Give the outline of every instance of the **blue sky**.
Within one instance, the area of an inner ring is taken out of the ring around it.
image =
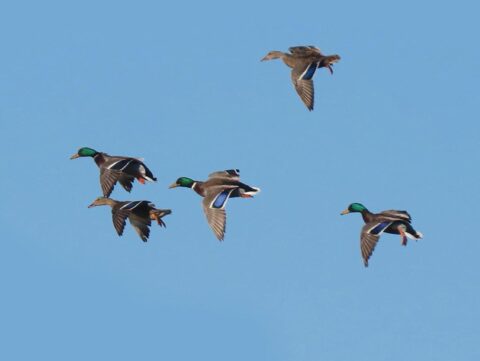
[[[467,2],[406,1],[395,4],[378,1],[301,2],[297,5],[266,2],[99,3],[17,2],[2,6],[0,18],[0,136],[3,147],[0,269],[2,292],[0,299],[0,358],[12,360],[158,359],[173,360],[478,360],[480,356],[478,204],[480,126],[478,122],[479,83],[478,4]],[[111,197],[121,200],[147,199],[174,212],[165,218],[167,230],[153,225],[149,243],[143,244],[128,223],[122,238],[116,236],[108,208],[86,208],[100,193],[97,168],[91,159],[68,160],[81,145],[114,154],[143,157],[158,179],[157,184],[135,185],[131,195],[117,187]],[[168,185],[181,175],[203,180],[211,171],[239,167],[244,181],[263,190],[256,198],[229,201],[226,242],[218,242],[205,221],[199,197],[188,189],[168,190]],[[383,235],[367,270],[363,267],[359,249],[360,215],[339,216],[340,211],[355,200],[375,211],[407,208],[425,239],[402,248],[398,236]],[[308,112],[293,90],[288,67],[280,62],[259,62],[268,51],[309,44],[343,57],[332,76],[323,68],[315,75],[316,111]]]

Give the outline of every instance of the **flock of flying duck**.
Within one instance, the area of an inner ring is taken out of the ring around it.
[[[133,157],[113,156],[83,146],[70,159],[82,157],[92,157],[100,170],[100,183],[103,195],[92,202],[88,208],[105,205],[111,206],[113,225],[120,237],[123,233],[127,218],[144,243],[149,239],[151,221],[156,221],[159,226],[166,226],[162,218],[171,213],[171,209],[158,209],[149,201],[119,201],[109,198],[117,182],[129,193],[131,190],[135,179],[142,184],[156,181],[154,175],[142,160]],[[210,173],[206,181],[200,181],[185,177],[178,178],[169,188],[183,187],[192,189],[203,198],[202,205],[208,223],[218,240],[223,241],[226,224],[226,213],[225,209],[228,199],[237,197],[251,198],[261,190],[241,182],[238,168]],[[407,238],[418,240],[424,236],[412,227],[410,215],[406,211],[388,210],[375,214],[359,203],[352,203],[341,214],[345,214],[357,212],[361,214],[365,224],[362,228],[360,238],[361,253],[365,266],[368,266],[368,261],[382,233],[399,234],[402,245],[407,246]],[[292,83],[301,99],[309,110],[314,110],[314,90],[312,78],[318,68],[326,68],[333,74],[333,64],[340,60],[340,55],[323,55],[319,49],[313,46],[299,46],[289,48],[289,53],[270,51],[261,61],[281,58],[284,63],[292,69],[291,74]]]

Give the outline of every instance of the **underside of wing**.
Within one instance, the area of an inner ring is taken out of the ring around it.
[[[130,223],[142,240],[142,241],[147,242],[147,241],[149,237],[150,231],[149,227],[151,224],[150,218],[140,217],[133,213],[130,213],[129,218]]]
[[[364,225],[361,232],[361,242],[360,242],[362,258],[363,258],[365,267],[368,267],[368,261],[371,256],[380,237],[380,236],[385,230],[392,222],[387,221],[383,222],[370,222]]]
[[[203,201],[203,209],[210,227],[212,229],[218,240],[222,241],[224,239],[224,235],[226,230],[226,214],[225,209],[221,208],[209,208]]]
[[[304,64],[299,64],[292,70],[291,74],[292,82],[297,92],[301,99],[310,111],[314,109],[314,87],[312,78],[314,74],[317,67],[316,63],[302,63]]]
[[[105,197],[109,197],[114,188],[115,184],[119,178],[120,177],[120,173],[116,171],[112,171],[108,169],[102,167],[100,170],[100,182],[103,194]]]
[[[310,78],[310,80],[302,80],[292,79],[294,85],[298,95],[299,95],[301,99],[308,109],[308,110],[312,111],[314,107],[314,91],[313,82]]]
[[[237,188],[233,187],[227,188],[215,187],[215,189],[212,189],[203,200],[202,205],[208,222],[211,228],[215,234],[218,240],[223,241],[226,228],[226,214],[225,209],[227,202],[232,192]]]
[[[113,223],[118,235],[121,236],[123,233],[124,228],[126,223],[126,221],[125,221],[129,214],[129,210],[123,210],[119,209],[121,210],[112,210],[112,217]]]

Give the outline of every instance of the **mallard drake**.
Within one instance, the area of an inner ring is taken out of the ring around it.
[[[420,239],[424,236],[412,227],[411,222],[411,217],[407,211],[391,210],[387,210],[376,214],[372,213],[363,205],[359,203],[352,203],[340,214],[343,215],[356,212],[361,214],[365,223],[361,231],[360,242],[362,255],[365,267],[368,267],[368,261],[373,252],[376,245],[382,233],[399,234],[401,238],[401,244],[406,247],[408,238],[416,240]]]
[[[84,147],[79,149],[77,153],[73,154],[69,159],[75,159],[81,157],[92,157],[97,165],[100,169],[100,182],[103,194],[105,197],[109,197],[117,181],[118,181],[127,192],[131,191],[135,177],[142,185],[147,181],[155,181],[157,180],[145,164],[139,159],[130,157],[116,156],[111,156],[105,153],[97,151],[91,148]]]
[[[168,188],[183,187],[190,188],[204,198],[202,204],[207,220],[218,240],[223,241],[226,224],[226,214],[225,209],[228,199],[236,197],[251,198],[261,190],[258,188],[252,187],[241,182],[238,168],[228,170],[211,173],[206,181],[196,181],[186,177],[181,177],[177,179],[175,183],[171,184]]]
[[[296,46],[289,48],[290,53],[286,53],[279,51],[270,51],[261,61],[276,59],[281,58],[286,65],[292,68],[291,77],[294,86],[301,99],[309,110],[312,111],[314,107],[314,88],[312,79],[316,69],[324,67],[328,68],[331,74],[333,74],[333,64],[340,60],[340,55],[323,55],[320,50],[314,46]]]
[[[87,207],[90,208],[97,206],[109,205],[112,209],[112,218],[114,226],[119,236],[122,236],[126,222],[126,218],[128,218],[130,222],[142,240],[142,241],[147,242],[150,232],[151,220],[157,221],[158,225],[165,227],[167,226],[161,218],[166,215],[171,214],[171,210],[167,209],[156,209],[154,204],[148,201],[119,201],[104,197],[100,197]]]

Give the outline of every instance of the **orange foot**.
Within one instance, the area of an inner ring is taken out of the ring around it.
[[[141,184],[145,184],[145,180],[143,178],[139,177],[137,177],[137,179]]]
[[[253,198],[253,196],[248,194],[242,194],[241,197],[244,198]]]

